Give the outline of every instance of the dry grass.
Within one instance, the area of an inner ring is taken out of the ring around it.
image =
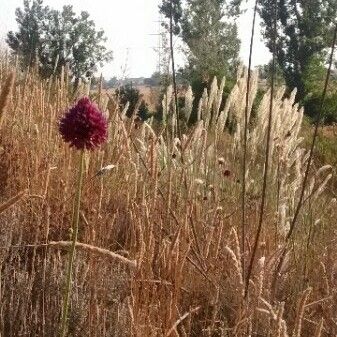
[[[278,90],[274,103],[275,120],[272,129],[270,180],[267,191],[266,215],[250,284],[248,300],[243,300],[244,278],[241,261],[248,262],[258,221],[258,209],[261,195],[267,107],[270,93],[262,100],[257,116],[249,116],[247,190],[246,252],[241,251],[238,238],[240,234],[240,213],[242,126],[247,73],[239,71],[238,82],[224,108],[220,111],[223,84],[214,83],[210,92],[205,92],[199,106],[200,121],[179,140],[174,137],[175,120],[172,116],[172,90],[163,100],[166,128],[153,121],[136,128],[132,120],[127,120],[104,95],[94,97],[108,115],[110,132],[109,142],[102,150],[86,155],[86,171],[77,256],[72,295],[70,336],[189,336],[193,337],[210,336],[337,336],[337,319],[335,225],[336,203],[326,191],[330,169],[312,171],[297,229],[275,284],[273,277],[299,193],[308,151],[301,148],[300,132],[303,113],[293,102],[294,96],[283,100],[283,89]],[[8,82],[13,66],[9,60],[2,60],[0,70],[0,90],[7,99],[1,132],[0,241],[1,284],[0,327],[1,336],[57,336],[60,314],[66,257],[65,249],[69,238],[68,231],[74,190],[76,153],[63,144],[57,132],[57,123],[60,115],[75,100],[66,75],[43,82],[33,73],[18,75],[8,91]],[[249,98],[250,108],[255,97],[258,79],[253,73]],[[188,90],[184,115],[189,116],[193,97]],[[224,125],[236,125],[234,135],[229,135]],[[87,88],[81,87],[75,96],[86,94]],[[101,170],[108,165],[116,165],[110,170]]]

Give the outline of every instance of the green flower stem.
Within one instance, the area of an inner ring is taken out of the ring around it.
[[[72,224],[72,244],[70,248],[68,260],[68,265],[66,283],[66,287],[64,292],[63,307],[61,320],[60,333],[60,337],[65,337],[67,333],[68,324],[68,319],[69,303],[71,291],[73,264],[74,266],[75,251],[78,233],[80,206],[82,190],[83,179],[84,165],[84,150],[82,150],[80,156],[78,176],[77,184],[77,188],[75,198],[73,215]]]

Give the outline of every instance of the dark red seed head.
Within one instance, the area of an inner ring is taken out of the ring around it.
[[[107,141],[108,131],[107,120],[97,106],[87,97],[83,97],[73,107],[68,110],[60,121],[59,126],[59,131],[64,141],[81,150],[85,149],[88,150],[93,150]]]
[[[227,169],[223,171],[223,175],[226,177],[230,177],[231,175],[231,171]]]

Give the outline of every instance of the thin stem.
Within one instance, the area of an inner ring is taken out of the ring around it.
[[[177,129],[178,137],[181,138],[179,121],[180,117],[179,114],[177,86],[176,80],[175,65],[174,51],[173,40],[173,0],[171,0],[170,15],[170,33],[169,31],[170,37],[170,49],[171,53],[172,69],[173,91],[174,89],[175,104]]]
[[[243,152],[242,175],[242,202],[241,207],[242,211],[241,240],[241,247],[242,259],[241,263],[242,265],[243,275],[245,275],[245,265],[244,261],[245,245],[246,209],[245,207],[246,201],[246,182],[247,160],[247,151],[248,129],[248,117],[249,99],[250,85],[251,79],[252,57],[253,48],[255,32],[255,28],[257,9],[258,0],[255,1],[253,18],[251,36],[249,58],[248,71],[247,82],[246,101],[244,119],[244,137]]]
[[[68,266],[66,278],[66,286],[64,294],[63,307],[61,321],[60,336],[65,337],[67,333],[68,312],[69,308],[69,303],[71,291],[72,276],[72,272],[74,263],[75,252],[78,233],[79,218],[83,179],[84,165],[84,150],[82,150],[80,155],[79,164],[77,187],[74,205],[73,217],[72,224],[72,242],[69,253],[68,262]]]
[[[271,86],[269,112],[268,120],[267,139],[266,147],[265,164],[263,182],[261,203],[260,207],[258,228],[256,234],[254,244],[245,282],[245,288],[244,297],[247,298],[249,289],[249,284],[251,276],[256,255],[262,229],[264,214],[266,198],[266,194],[268,178],[269,164],[270,151],[271,133],[273,112],[274,94],[275,80],[276,58],[276,49],[277,27],[277,0],[275,0],[274,5],[274,19],[273,28],[274,32],[273,41],[273,54],[272,63]]]

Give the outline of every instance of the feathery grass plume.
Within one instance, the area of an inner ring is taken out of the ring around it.
[[[131,103],[127,102],[121,113],[121,115],[122,119],[126,119],[127,117],[127,115],[126,115],[129,108],[130,104]]]
[[[224,250],[227,254],[227,255],[230,259],[234,268],[236,274],[239,287],[239,292],[243,297],[244,293],[244,287],[242,271],[240,259],[240,256],[237,256],[231,248],[225,245]]]
[[[319,113],[316,120],[314,131],[310,148],[308,160],[305,171],[300,195],[294,214],[287,237],[287,243],[291,237],[293,232],[296,225],[299,214],[302,207],[303,200],[305,193],[307,182],[309,178],[309,173],[311,166],[312,162],[318,134],[318,130],[320,126],[322,117],[322,113],[324,105],[330,79],[332,68],[334,56],[335,48],[337,40],[337,23],[335,23],[333,38],[331,46],[331,50],[329,60],[329,65],[327,70],[325,82],[321,98]]]
[[[332,174],[328,174],[323,181],[317,188],[314,192],[312,196],[312,197],[314,200],[318,198],[322,193],[325,189],[328,183],[331,179],[333,175]]]
[[[275,337],[282,337],[282,332],[284,320],[283,321],[284,307],[284,302],[283,302],[281,303],[280,303],[277,315],[277,319],[275,323],[277,324],[275,324],[277,331],[276,329],[276,333]]]
[[[81,242],[76,242],[76,248],[77,248],[99,255],[103,256],[115,261],[118,261],[124,264],[129,266],[130,268],[135,269],[137,265],[136,266],[136,261],[133,261],[128,259],[123,256],[110,251],[109,250],[86,244],[80,243]],[[48,246],[55,248],[61,248],[59,249],[67,248],[71,247],[72,243],[71,241],[52,241],[48,243]]]
[[[331,293],[330,281],[328,276],[327,274],[327,270],[325,265],[323,261],[319,261],[321,262],[319,263],[322,269],[322,275],[324,282],[325,290],[326,294],[330,295]]]
[[[205,122],[205,126],[208,127],[212,126],[212,123],[214,123],[214,119],[218,116],[214,116],[214,105],[216,104],[216,100],[218,95],[218,90],[219,92],[217,79],[215,76],[212,82],[208,97],[207,103],[203,118]]]
[[[169,337],[173,335],[172,334],[174,331],[177,336],[178,334],[177,327],[185,320],[191,315],[197,312],[202,308],[199,306],[192,309],[188,312],[187,312],[180,317],[179,318],[168,331],[165,335],[165,337]]]
[[[240,77],[237,82],[227,100],[224,110],[220,114],[218,120],[220,124],[219,126],[220,130],[224,128],[227,120],[232,124],[235,125],[234,141],[233,148],[234,152],[239,150],[244,141],[245,117],[247,109],[247,126],[250,122],[250,117],[253,103],[255,99],[257,93],[258,85],[258,72],[252,72],[250,78],[250,82],[248,96],[248,105],[246,109],[246,105],[245,100],[240,98],[247,95],[247,88],[248,74],[246,70],[244,70],[243,77]]]
[[[321,337],[322,332],[324,325],[324,320],[322,317],[318,325],[317,326],[314,337]]]
[[[8,76],[4,84],[3,88],[1,88],[0,99],[0,130],[3,122],[4,116],[4,115],[10,99],[10,95],[14,85],[15,77],[15,73],[13,72],[8,75]]]
[[[169,114],[172,101],[173,97],[173,86],[171,85],[169,86],[168,87],[166,93],[163,98],[162,103],[163,114],[162,116],[164,126],[168,121]]]
[[[256,294],[257,302],[259,302],[259,300],[263,295],[263,290],[265,278],[265,257],[263,256],[259,259],[258,264],[258,272],[259,270],[258,281],[257,285]]]
[[[337,41],[337,22],[334,28],[333,41],[332,39],[331,50],[329,60],[329,65],[326,74],[324,86],[320,102],[320,107],[318,115],[316,119],[314,131],[311,143],[310,150],[308,153],[308,158],[305,169],[303,179],[301,186],[299,198],[295,208],[291,223],[290,224],[290,228],[287,234],[282,256],[281,257],[277,267],[275,269],[273,282],[272,289],[276,290],[277,278],[279,271],[282,267],[283,261],[289,244],[292,237],[304,202],[308,183],[310,170],[311,168],[318,135],[318,131],[320,126],[323,115],[322,115],[331,75],[333,63],[335,48]]]
[[[221,105],[223,101],[223,94],[226,82],[226,77],[223,77],[221,81],[220,86],[217,92],[217,96],[215,99],[215,101],[213,107],[213,115],[214,117],[213,124],[217,122],[219,116]]]
[[[205,123],[205,118],[207,115],[206,116],[208,101],[208,92],[206,87],[203,92],[202,96],[199,102],[197,117],[197,121],[204,120]]]
[[[303,319],[304,319],[305,306],[309,296],[312,290],[311,288],[307,288],[303,293],[300,299],[299,300],[298,305],[295,322],[295,326],[293,332],[292,337],[301,337]]]
[[[188,89],[185,95],[185,104],[184,109],[185,119],[187,123],[188,123],[192,111],[194,98],[192,88],[189,84]]]

